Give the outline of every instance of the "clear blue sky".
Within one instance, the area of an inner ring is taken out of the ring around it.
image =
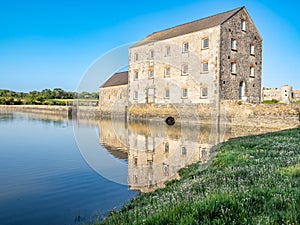
[[[300,20],[299,16],[300,4],[293,0],[294,3],[272,0],[250,0],[244,1],[226,0],[181,0],[121,1],[79,0],[75,1],[63,0],[44,1],[32,0],[23,1],[17,0],[0,2],[0,88],[21,91],[39,90],[57,87],[72,91],[76,90],[81,78],[92,63],[103,54],[121,45],[138,41],[150,33],[242,6],[245,6],[263,38],[263,86],[270,87],[278,87],[284,84],[289,84],[300,90]],[[99,75],[99,85],[105,81],[108,77],[104,75]]]

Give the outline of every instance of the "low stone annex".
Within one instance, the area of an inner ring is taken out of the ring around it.
[[[208,17],[150,34],[146,37],[129,48],[128,72],[116,73],[100,87],[99,96],[99,103],[102,114],[109,113],[113,111],[126,112],[128,107],[141,105],[196,104],[212,104],[221,100],[239,100],[252,103],[261,103],[262,39],[245,7],[241,7],[232,10]]]
[[[293,87],[288,85],[283,85],[282,87],[278,88],[265,88],[265,86],[262,90],[262,100],[265,101],[277,101],[282,102],[288,104],[292,103],[294,101],[299,101],[300,99],[300,91],[298,90],[293,90]]]

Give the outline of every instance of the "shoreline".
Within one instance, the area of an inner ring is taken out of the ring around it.
[[[22,112],[64,116],[67,118],[94,119],[115,119],[124,120],[128,122],[164,121],[169,116],[174,117],[177,123],[190,124],[208,124],[217,123],[221,125],[256,127],[261,127],[283,129],[293,128],[300,125],[300,105],[276,105],[254,104],[244,104],[240,105],[234,102],[228,102],[228,101],[221,104],[222,107],[221,114],[217,114],[209,105],[196,105],[192,107],[185,107],[180,110],[180,107],[155,105],[143,106],[133,106],[129,108],[127,113],[109,112],[103,112],[99,107],[93,106],[58,106],[36,105],[0,105],[0,112],[6,111],[17,112]],[[190,112],[192,116],[188,116]]]
[[[217,155],[210,166],[205,168],[199,163],[193,164],[179,171],[180,179],[167,182],[165,188],[158,189],[150,193],[143,193],[132,199],[119,210],[111,211],[105,219],[94,224],[155,224],[159,225],[168,224],[293,224],[300,223],[299,211],[300,207],[300,142],[300,127],[292,129],[256,135],[234,138],[213,147],[212,151]]]

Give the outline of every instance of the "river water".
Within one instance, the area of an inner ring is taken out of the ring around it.
[[[17,224],[28,225],[42,224],[47,225],[78,224],[87,223],[104,217],[109,210],[120,207],[139,192],[147,192],[163,186],[164,182],[178,177],[177,172],[180,168],[195,162],[201,162],[205,165],[211,161],[212,155],[209,150],[211,146],[233,137],[265,132],[272,130],[264,129],[237,127],[226,127],[214,125],[179,125],[169,126],[162,122],[150,122],[146,124],[136,123],[127,124],[122,121],[113,121],[109,120],[93,121],[68,120],[60,117],[53,117],[21,113],[5,113],[1,112],[0,120],[0,225],[13,225]]]

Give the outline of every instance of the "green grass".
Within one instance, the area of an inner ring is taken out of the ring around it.
[[[151,193],[140,194],[120,210],[110,212],[106,219],[95,224],[151,224],[155,225],[176,224],[300,224],[300,128],[261,135],[231,139],[227,142],[214,147],[213,150],[218,152],[212,164],[206,168],[200,164],[194,164],[180,171],[181,179],[168,182],[167,186]]]
[[[266,100],[262,101],[262,104],[285,104],[279,101],[280,100],[273,99],[271,100]]]

